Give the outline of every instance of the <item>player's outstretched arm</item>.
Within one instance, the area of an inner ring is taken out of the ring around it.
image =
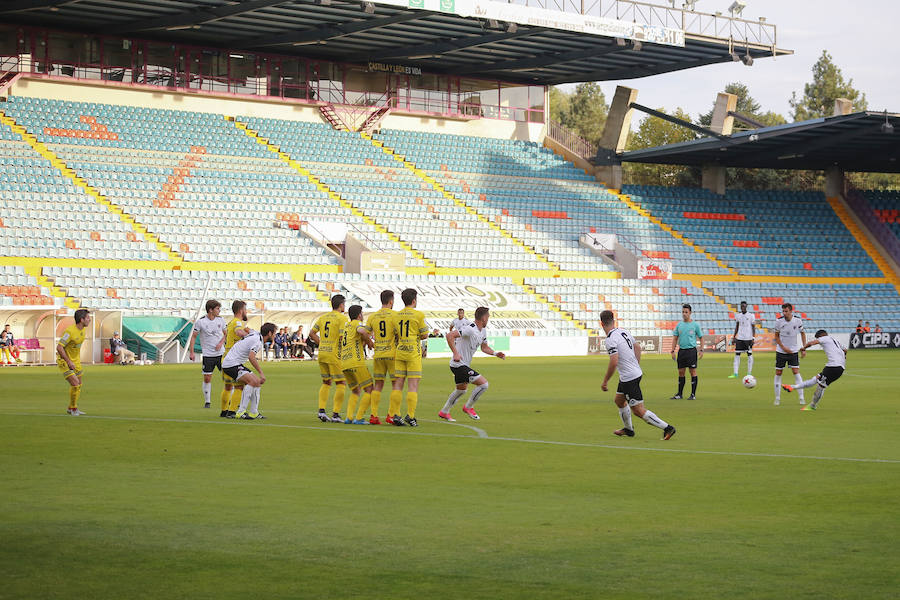
[[[497,352],[492,349],[487,343],[488,342],[483,342],[480,348],[485,354],[494,356],[502,360],[506,357],[505,353],[501,352]]]

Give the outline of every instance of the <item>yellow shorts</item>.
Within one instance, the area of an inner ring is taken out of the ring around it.
[[[68,379],[70,376],[74,375],[80,378],[83,376],[83,369],[81,363],[75,363],[76,369],[74,370],[70,369],[67,363],[58,361],[57,364],[60,371],[64,379]]]
[[[363,365],[364,366],[354,367],[343,371],[348,386],[352,389],[359,387],[364,388],[373,384],[373,378],[367,367]]]
[[[422,376],[422,360],[420,356],[412,359],[405,359],[395,358],[394,363],[395,370],[394,374],[395,378],[399,378],[420,379]]]
[[[340,362],[331,358],[327,358],[324,360],[320,359],[319,362],[320,373],[323,380],[333,380],[335,384],[344,382],[344,374],[341,368]]]
[[[383,381],[390,377],[391,379],[395,378],[395,360],[392,358],[375,358],[373,368],[373,379],[376,381]]]

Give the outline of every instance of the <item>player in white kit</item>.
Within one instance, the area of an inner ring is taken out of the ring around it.
[[[469,325],[471,321],[465,317],[465,311],[463,308],[459,308],[457,312],[457,318],[451,321],[450,332],[455,331],[453,330],[459,331],[465,326]]]
[[[663,430],[663,440],[669,440],[676,432],[675,427],[662,420],[652,412],[644,408],[640,382],[643,374],[640,365],[641,348],[626,330],[614,327],[614,313],[608,309],[600,313],[600,321],[606,335],[606,347],[610,358],[609,365],[601,386],[602,391],[608,391],[607,384],[613,373],[618,370],[619,382],[614,400],[618,408],[624,427],[615,431],[614,435],[631,437],[635,435],[632,423],[632,413],[642,419],[647,423]]]
[[[258,361],[264,343],[273,341],[276,329],[275,325],[271,323],[264,323],[258,333],[251,330],[249,334],[234,344],[222,362],[222,371],[235,381],[244,384],[240,404],[234,418],[249,420],[266,418],[258,411],[260,399],[260,387],[265,383],[266,379]],[[255,375],[244,364],[248,360],[259,375]]]
[[[489,309],[485,307],[478,307],[475,312],[475,322],[469,322],[450,332],[447,337],[447,342],[453,355],[450,363],[450,369],[454,376],[456,387],[450,395],[442,410],[437,414],[440,418],[450,422],[456,422],[450,413],[455,402],[464,395],[469,383],[474,383],[477,387],[473,390],[469,399],[462,410],[474,420],[481,419],[474,408],[474,404],[488,388],[489,384],[485,377],[481,375],[470,366],[474,354],[479,348],[486,354],[505,360],[504,352],[495,352],[488,344],[486,340],[486,328],[489,318]]]
[[[845,370],[847,350],[838,340],[828,335],[824,329],[820,329],[815,334],[815,339],[804,345],[804,349],[820,344],[826,356],[826,365],[818,375],[797,385],[782,385],[783,389],[790,392],[817,385],[811,404],[803,406],[802,411],[815,410],[827,387],[839,379]]]
[[[747,353],[747,375],[752,374],[753,362],[753,347],[755,336],[755,316],[747,311],[748,305],[746,301],[740,302],[740,311],[735,317],[735,329],[731,343],[735,348],[735,352],[733,368],[733,374],[728,378],[737,378],[739,374],[740,359],[742,351]]]
[[[780,405],[780,398],[783,367],[787,366],[792,369],[795,379],[795,387],[802,383],[802,378],[799,371],[799,357],[805,358],[806,354],[805,345],[807,340],[801,319],[793,314],[793,305],[785,302],[782,306],[783,316],[777,319],[774,326],[775,334],[776,356],[774,383],[775,396],[774,405]],[[800,404],[805,404],[804,394],[801,387],[798,392]]]
[[[204,408],[210,408],[211,382],[212,374],[217,367],[222,371],[221,358],[224,352],[225,334],[226,325],[224,319],[218,315],[222,306],[217,300],[211,299],[206,302],[206,315],[198,319],[194,324],[189,343],[190,352],[189,357],[192,362],[195,358],[194,345],[198,335],[200,340],[203,364],[202,369],[203,378],[202,391],[204,399]],[[230,388],[227,396],[223,389],[221,400],[223,417],[227,407],[227,403],[230,396]]]

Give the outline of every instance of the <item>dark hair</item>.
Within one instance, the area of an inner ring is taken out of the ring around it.
[[[403,290],[401,294],[401,298],[405,306],[409,306],[416,300],[417,296],[417,291],[412,288],[408,288]]]
[[[260,333],[262,337],[265,337],[276,330],[276,325],[269,322],[265,322],[260,329]]]
[[[235,315],[246,307],[246,302],[239,300],[235,300],[232,304],[232,313]]]
[[[380,298],[382,305],[388,304],[393,302],[394,296],[394,292],[391,290],[385,290],[380,293]]]
[[[464,308],[458,308],[457,312],[461,312],[459,311],[465,312]]]
[[[489,313],[489,309],[486,307],[481,306],[477,308],[476,309],[474,314],[475,320],[478,320]]]
[[[780,307],[783,309],[789,309],[793,311],[793,305],[790,303],[785,303]]]
[[[614,322],[614,313],[610,310],[605,310],[600,313],[600,320],[603,325],[608,325]]]
[[[686,308],[691,311],[692,311],[692,308],[690,304],[685,303],[685,304],[682,305],[683,310],[685,308]]]
[[[748,304],[746,300],[740,302],[740,305],[744,305]]]
[[[815,336],[817,338],[828,335],[825,329],[820,329],[816,331]]]
[[[357,319],[360,315],[362,311],[362,307],[359,305],[352,305],[348,310],[348,315],[351,320]]]
[[[76,310],[74,314],[74,319],[76,324],[83,320],[89,313],[88,309],[81,308]]]
[[[331,305],[333,310],[338,310],[340,306],[345,303],[345,298],[342,294],[337,294],[331,298]]]
[[[206,302],[205,308],[207,313],[212,311],[221,306],[221,303],[214,299],[211,299]]]

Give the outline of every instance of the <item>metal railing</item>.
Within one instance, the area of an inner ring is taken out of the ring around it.
[[[550,138],[572,152],[585,159],[589,160],[597,155],[597,146],[561,124],[551,120],[548,125],[547,134]]]

